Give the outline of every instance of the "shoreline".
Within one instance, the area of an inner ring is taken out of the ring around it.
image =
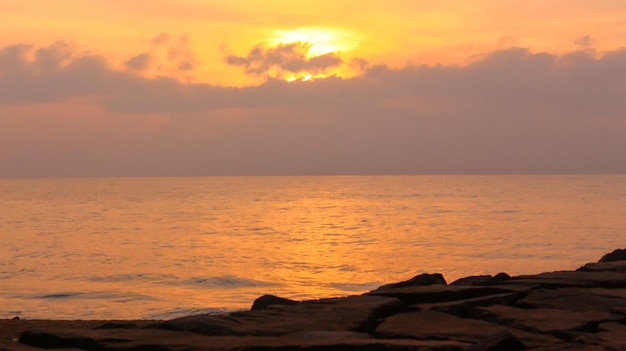
[[[59,329],[70,329],[81,328],[91,329],[109,323],[131,323],[136,325],[140,328],[156,323],[162,322],[165,320],[85,320],[81,319],[69,320],[39,319],[0,319],[0,340],[11,341],[17,341],[22,332],[35,329],[48,329],[52,328]]]
[[[70,348],[88,350],[115,350],[121,347],[130,349],[150,346],[165,350],[251,350],[255,349],[368,350],[529,350],[569,349],[578,350],[626,350],[626,258],[626,249],[618,249],[600,258],[599,262],[586,264],[574,271],[560,271],[510,277],[506,274],[465,277],[448,284],[441,274],[421,274],[408,280],[385,285],[362,295],[317,300],[297,301],[266,294],[255,300],[250,310],[222,315],[195,315],[167,320],[100,320],[0,319],[0,350],[40,350],[44,348]]]

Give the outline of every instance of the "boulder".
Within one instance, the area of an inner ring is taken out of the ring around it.
[[[626,272],[626,261],[614,261],[594,263],[589,263],[577,269],[577,271],[596,272],[609,271],[622,272]]]
[[[411,312],[401,313],[387,318],[375,331],[375,336],[381,338],[402,338],[425,339],[441,339],[475,343],[495,334],[506,331],[506,327],[484,321],[461,318],[437,311],[427,310],[425,311]]]
[[[375,331],[375,336],[381,338],[399,338],[451,340],[475,344],[501,333],[509,333],[528,346],[534,346],[558,344],[561,340],[548,336],[536,335],[504,326],[479,320],[458,317],[432,310],[401,313],[386,319]]]
[[[535,285],[539,287],[551,289],[555,288],[572,287],[591,288],[595,287],[612,288],[617,288],[626,287],[626,272],[616,271],[602,271],[598,272],[580,271],[559,271],[530,275],[515,276],[506,282],[507,285],[515,285],[519,284],[530,285]]]
[[[451,285],[468,286],[472,286],[479,285],[482,283],[488,282],[492,280],[493,276],[489,275],[479,275],[477,276],[471,276],[458,279],[450,284]]]
[[[616,307],[626,307],[626,289],[615,289],[593,288],[586,289],[580,288],[561,288],[557,289],[537,289],[518,301],[515,306],[528,309],[546,308],[584,312],[586,311],[603,312],[609,313]]]
[[[0,340],[0,351],[42,351],[42,349],[34,347],[24,344],[12,341]],[[80,351],[80,349],[74,348],[66,348],[62,349],[52,348],[45,351],[54,351],[58,350],[69,351]]]
[[[419,286],[442,285],[447,285],[446,281],[442,274],[437,273],[433,274],[423,273],[405,281],[384,285],[378,288],[377,290],[384,290],[394,288],[414,287]]]
[[[227,315],[200,315],[180,318],[160,323],[157,327],[163,329],[189,331],[206,335],[222,335],[275,336],[304,331],[345,331],[368,332],[374,329],[384,317],[406,310],[406,306],[398,299],[389,297],[366,295],[337,298],[302,302],[292,306],[280,305],[271,305],[261,310],[238,312]]]
[[[601,339],[599,345],[607,346],[611,349],[616,350],[626,350],[626,325],[621,323],[610,322],[608,323],[603,323],[598,326],[599,332],[595,335]]]
[[[626,261],[626,249],[616,249],[616,250],[603,256],[598,262],[603,262],[622,261]]]
[[[393,297],[400,299],[407,305],[411,305],[427,303],[436,303],[449,301],[464,300],[479,297],[498,294],[516,292],[522,292],[531,288],[522,285],[518,286],[472,286],[432,285],[430,286],[420,286],[379,289],[369,292],[370,295]]]
[[[567,332],[573,331],[586,332],[593,332],[599,323],[610,322],[623,319],[623,316],[619,316],[604,312],[585,312],[564,310],[543,308],[531,309],[523,309],[502,305],[494,305],[486,307],[480,307],[476,308],[474,317],[493,323],[500,325],[523,330],[532,333],[549,334],[554,336],[567,338]]]
[[[251,310],[260,310],[272,305],[294,305],[298,303],[298,301],[288,299],[279,297],[272,295],[263,295],[255,300],[252,305]]]
[[[458,279],[449,285],[472,286],[493,285],[497,285],[512,278],[506,273],[502,272],[494,276],[488,275],[484,275],[472,276]]]
[[[467,299],[435,303],[419,304],[409,306],[409,310],[414,311],[428,310],[428,309],[442,312],[464,318],[471,316],[472,312],[475,307],[480,307],[499,304],[511,305],[520,298],[520,293],[504,293],[502,294],[490,295]]]
[[[490,283],[494,283],[507,281],[512,278],[511,277],[511,276],[504,272],[501,272],[497,274],[491,279]]]
[[[467,351],[517,351],[526,350],[527,348],[522,342],[509,332],[503,332],[494,335],[470,347]]]

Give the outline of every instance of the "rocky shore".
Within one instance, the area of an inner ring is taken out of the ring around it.
[[[164,351],[203,350],[466,350],[474,351],[517,350],[626,350],[626,249],[619,249],[602,257],[599,262],[587,264],[574,271],[562,271],[511,277],[504,273],[493,276],[476,276],[464,278],[448,284],[440,274],[423,274],[406,281],[382,286],[365,294],[346,297],[308,301],[295,301],[270,295],[263,296],[255,301],[250,311],[232,313],[228,315],[197,315],[165,321],[50,321],[0,320],[0,350],[39,350],[43,349]]]

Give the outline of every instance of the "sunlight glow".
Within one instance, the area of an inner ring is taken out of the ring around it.
[[[332,54],[339,55],[356,48],[358,43],[354,34],[336,28],[314,27],[301,27],[290,30],[275,30],[273,34],[266,42],[269,46],[275,46],[296,43],[300,43],[305,44],[308,50],[304,54],[307,60],[327,54]],[[325,78],[332,76],[348,76],[352,73],[347,65],[342,65],[338,67],[333,67],[327,70],[300,71],[283,75],[280,77],[289,82],[293,82],[297,81],[302,82],[312,81]]]
[[[308,52],[307,56],[312,57],[340,51],[348,51],[356,46],[350,39],[347,33],[340,30],[327,28],[309,27],[304,27],[291,30],[280,30],[276,31],[274,36],[268,40],[271,45],[299,42],[306,43],[311,45]]]
[[[326,73],[318,74],[313,74],[306,72],[308,73],[298,73],[287,76],[284,79],[289,82],[299,81],[303,82],[312,81],[318,79],[322,79],[331,76],[330,74],[324,74]]]

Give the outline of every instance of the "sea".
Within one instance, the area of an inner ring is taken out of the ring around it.
[[[266,293],[299,300],[362,294],[383,284],[405,280],[422,273],[442,273],[448,282],[467,276],[505,272],[513,276],[559,270],[573,270],[617,248],[626,248],[626,175],[439,175],[419,176],[221,177],[0,179],[0,318],[45,319],[169,319],[192,314],[225,313],[249,308],[254,299]]]

